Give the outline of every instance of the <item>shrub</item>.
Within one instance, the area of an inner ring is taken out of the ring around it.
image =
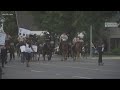
[[[112,54],[120,55],[120,48],[116,48],[111,50]]]

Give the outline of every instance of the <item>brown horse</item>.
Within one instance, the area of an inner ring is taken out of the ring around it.
[[[61,52],[62,56],[63,56],[62,61],[65,60],[67,60],[68,54],[68,47],[69,49],[68,44],[69,43],[62,41],[60,47]]]
[[[80,58],[80,54],[82,51],[82,43],[80,42],[76,42],[75,45],[74,44],[72,51],[73,49],[73,60],[76,60],[76,58],[79,59]]]

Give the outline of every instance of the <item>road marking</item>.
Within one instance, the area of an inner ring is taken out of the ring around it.
[[[77,76],[71,76],[77,78],[88,79],[93,79],[91,78],[85,77]]]
[[[44,71],[43,71],[31,70],[33,72],[46,72]]]

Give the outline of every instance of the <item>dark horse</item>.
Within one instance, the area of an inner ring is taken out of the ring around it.
[[[62,56],[63,56],[62,61],[65,60],[67,60],[68,54],[68,49],[69,47],[67,42],[63,41],[60,43],[60,49]]]
[[[76,58],[79,59],[80,58],[80,54],[82,51],[82,43],[80,42],[76,42],[74,46],[72,48],[73,60],[76,60]]]
[[[48,60],[48,61],[51,60],[53,50],[52,46],[50,42],[46,42],[43,46],[42,50],[42,54],[45,62],[45,57],[47,54]]]

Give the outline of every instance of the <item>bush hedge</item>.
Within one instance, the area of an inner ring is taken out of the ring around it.
[[[119,55],[120,55],[120,48],[116,48],[111,50],[112,54]]]

